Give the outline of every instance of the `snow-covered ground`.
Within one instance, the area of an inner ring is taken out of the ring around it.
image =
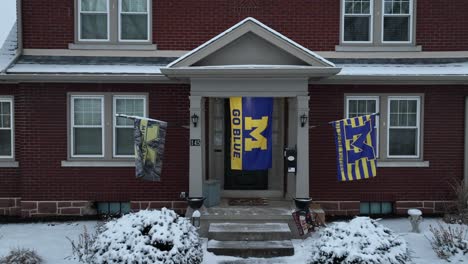
[[[7,254],[10,248],[21,247],[35,249],[41,257],[45,260],[45,264],[69,264],[77,262],[65,258],[71,255],[71,248],[66,236],[76,240],[85,225],[91,232],[97,223],[93,221],[79,221],[81,222],[59,223],[15,224],[0,224],[0,256]],[[422,225],[423,233],[417,234],[408,232],[411,228],[408,219],[404,218],[392,219],[382,220],[381,223],[402,236],[408,243],[412,253],[414,263],[419,264],[428,264],[449,263],[438,258],[432,249],[426,237],[430,237],[429,225],[437,225],[438,219],[425,219]],[[292,263],[294,264],[305,263],[309,255],[310,241],[294,240],[294,244],[296,253],[294,256],[271,259],[250,259],[249,263],[266,263],[270,264],[279,263]],[[221,263],[239,263],[243,259],[221,256],[216,256],[210,253],[205,250],[204,263],[208,264]],[[463,263],[468,263],[468,259]]]

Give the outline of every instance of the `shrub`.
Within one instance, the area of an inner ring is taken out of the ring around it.
[[[42,263],[42,259],[41,258],[34,250],[26,249],[22,249],[18,248],[18,249],[11,250],[9,254],[7,256],[0,260],[0,264],[38,264]]]
[[[456,207],[451,210],[446,210],[446,214],[444,216],[444,221],[448,223],[455,224],[455,223],[462,224],[468,224],[468,185],[462,180],[456,180],[451,186],[454,193],[456,197],[454,206]]]
[[[203,258],[203,252],[200,239],[196,230],[186,218],[180,217],[173,211],[164,208],[160,211],[149,211],[145,210],[135,213],[125,215],[119,219],[113,220],[107,223],[99,230],[99,234],[94,238],[89,236],[85,239],[84,233],[78,252],[82,252],[83,256],[81,261],[87,263],[105,263],[109,264],[118,263],[152,263],[195,264],[201,263]],[[86,249],[85,245],[92,244],[91,248]]]
[[[378,222],[367,217],[358,217],[348,222],[337,222],[319,231],[319,238],[312,241],[312,254],[309,260],[310,264],[387,264],[402,264],[410,262],[410,257],[406,241],[396,235],[389,229],[384,227]]]
[[[439,223],[437,227],[430,226],[430,230],[432,234],[432,237],[428,238],[430,242],[433,249],[440,259],[444,259],[448,261],[454,260],[460,258],[465,255],[468,255],[468,244],[467,235],[468,231],[466,227],[462,225],[457,227],[445,226]]]
[[[70,241],[72,248],[72,253],[76,258],[79,262],[86,263],[91,263],[94,256],[94,252],[93,245],[99,233],[100,227],[98,227],[94,233],[90,234],[85,226],[83,226],[83,233],[80,234],[77,241],[73,240],[68,237],[66,238]],[[74,257],[69,257],[72,258]]]

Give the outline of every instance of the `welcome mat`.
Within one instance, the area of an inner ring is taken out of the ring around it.
[[[228,204],[231,206],[267,206],[268,204],[268,200],[264,198],[231,198],[230,200],[229,198]]]

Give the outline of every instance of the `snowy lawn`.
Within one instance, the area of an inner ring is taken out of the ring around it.
[[[84,224],[91,233],[96,224],[94,221],[79,221],[81,222],[59,223],[17,224],[0,224],[0,256],[6,255],[10,248],[21,247],[35,249],[40,256],[45,260],[45,264],[69,264],[78,262],[65,259],[66,257],[71,255],[71,246],[66,236],[76,240],[83,229]],[[422,224],[422,234],[409,233],[411,227],[407,218],[382,220],[381,223],[402,236],[407,242],[412,254],[414,263],[419,264],[434,264],[441,263],[446,264],[447,262],[439,259],[432,249],[426,236],[430,237],[429,225],[436,226],[439,219],[425,219]],[[271,259],[250,259],[249,263],[266,263],[270,264],[279,263],[292,263],[294,264],[305,263],[309,255],[310,249],[310,240],[315,238],[313,237],[306,241],[298,240],[293,241],[296,253],[294,256]],[[208,264],[217,263],[242,263],[242,259],[222,256],[216,256],[206,251],[206,243],[204,243],[205,247],[204,263]],[[468,263],[468,256],[467,258],[464,263]]]

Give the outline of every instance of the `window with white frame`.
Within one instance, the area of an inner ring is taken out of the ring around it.
[[[116,114],[121,114],[147,117],[147,99],[146,95],[117,94],[107,93],[102,94],[74,94],[70,95],[70,158],[74,159],[89,158],[108,160],[134,157],[134,125],[132,120],[121,117],[116,117]]]
[[[343,42],[371,42],[372,30],[372,19],[373,13],[371,4],[373,0],[344,0],[343,25]]]
[[[13,124],[13,98],[4,98],[0,97],[0,159],[12,159],[13,157],[14,142],[13,135],[14,131]]]
[[[105,41],[109,40],[109,0],[79,0],[78,3],[79,17],[78,15],[79,23],[79,39],[83,41]]]
[[[345,114],[346,118],[350,118],[375,113],[381,113],[376,119],[377,123],[377,146],[378,156],[380,160],[403,159],[421,159],[420,151],[421,147],[421,96],[414,95],[404,96],[398,96],[382,94],[383,95],[349,95],[345,97]]]
[[[120,27],[119,34],[121,41],[147,41],[149,37],[148,29],[149,27],[149,0],[122,0],[118,2],[120,3],[119,10],[120,16],[119,23]]]
[[[126,118],[121,117],[117,117],[116,114],[123,114],[133,116],[146,116],[146,109],[145,104],[146,98],[142,96],[137,97],[135,96],[114,96],[113,101],[114,132],[113,155],[115,157],[133,157],[135,152],[134,147],[134,124],[133,120]]]
[[[384,42],[409,42],[411,38],[411,32],[412,10],[412,0],[384,0],[383,17],[383,29],[382,34]]]
[[[346,99],[346,118],[351,118],[378,113],[379,113],[379,96],[347,96]],[[379,149],[379,130],[378,126],[379,122],[379,118],[377,115],[376,120],[376,137],[377,143],[376,141],[377,156]]]
[[[341,0],[342,9],[341,28],[341,43],[344,45],[372,46],[387,45],[403,45],[414,44],[414,14],[415,10],[414,5],[414,0]]]
[[[389,103],[388,118],[389,122],[387,139],[388,141],[388,157],[396,157],[394,158],[403,157],[412,157],[416,158],[419,157],[419,148],[420,134],[419,130],[420,110],[420,101],[419,97],[389,97]]]
[[[94,42],[110,44],[118,44],[121,42],[126,44],[137,43],[151,43],[151,0],[77,0],[77,42]]]
[[[71,101],[71,133],[72,157],[104,157],[104,100],[103,96],[72,96]]]

